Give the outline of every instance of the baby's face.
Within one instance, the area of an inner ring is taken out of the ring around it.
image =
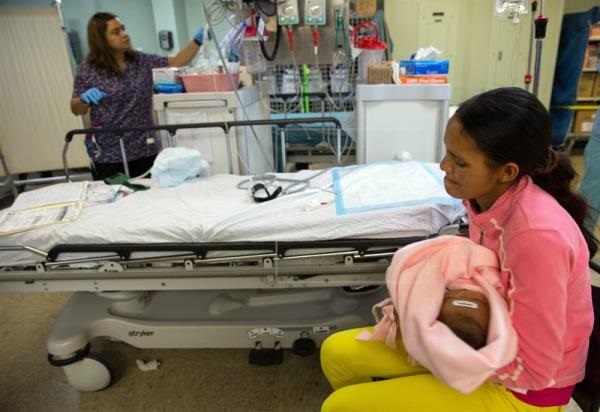
[[[440,313],[439,319],[445,322],[450,321],[458,315],[462,315],[470,317],[477,321],[483,328],[487,329],[487,325],[489,318],[489,306],[487,298],[483,293],[470,290],[450,290],[445,293]]]

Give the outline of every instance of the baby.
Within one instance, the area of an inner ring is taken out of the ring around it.
[[[478,349],[486,345],[487,335],[490,313],[489,303],[484,293],[463,289],[460,290],[449,290],[445,292],[443,301],[438,318],[438,320],[450,328],[456,335],[475,349]]]
[[[496,370],[513,360],[516,356],[518,339],[510,320],[506,289],[502,282],[499,261],[494,252],[466,238],[457,236],[440,236],[406,246],[396,252],[386,273],[386,284],[390,297],[375,305],[376,325],[357,334],[356,339],[366,341],[377,340],[392,348],[403,346],[411,361],[422,365],[443,382],[464,393],[474,389],[494,374]],[[382,316],[377,313],[379,308]]]

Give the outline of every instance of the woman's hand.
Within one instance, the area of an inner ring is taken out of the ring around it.
[[[92,87],[80,95],[80,98],[82,102],[88,105],[92,104],[96,105],[108,94],[95,87]]]
[[[205,35],[205,32],[203,27],[200,27],[195,34],[193,40],[198,46],[201,46],[203,44]]]

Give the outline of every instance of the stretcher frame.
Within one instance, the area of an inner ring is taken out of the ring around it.
[[[101,355],[90,351],[90,342],[97,337],[108,337],[142,348],[250,348],[250,362],[264,364],[281,363],[281,348],[290,348],[302,355],[313,353],[326,337],[334,331],[371,324],[371,306],[385,297],[385,271],[394,252],[405,245],[428,238],[425,235],[391,239],[344,239],[328,241],[290,242],[249,242],[114,244],[60,244],[45,252],[28,246],[0,246],[0,257],[3,250],[23,250],[39,256],[39,261],[31,265],[0,268],[0,292],[76,292],[60,313],[47,340],[48,359],[51,364],[62,368],[70,384],[82,391],[103,390],[112,383],[114,375],[109,361]],[[102,129],[119,135],[132,130],[167,130],[172,137],[181,128],[222,127],[227,137],[230,127],[275,124],[282,129],[282,143],[285,143],[285,126],[296,123],[332,122],[336,125],[339,150],[341,125],[336,118],[321,117],[312,119],[285,119],[154,126],[150,128]],[[65,176],[70,179],[66,154],[74,135],[99,132],[100,128],[68,131],[63,152]],[[445,227],[439,234],[456,232],[458,225]],[[174,315],[173,306],[179,306],[183,309]],[[265,316],[264,311],[271,311],[273,316]]]

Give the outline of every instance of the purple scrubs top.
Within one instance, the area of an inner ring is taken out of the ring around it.
[[[152,107],[152,68],[167,67],[167,57],[163,56],[148,54],[136,51],[134,61],[130,61],[121,75],[103,74],[85,62],[79,66],[74,83],[73,97],[77,97],[90,88],[95,87],[108,94],[96,105],[92,105],[90,114],[92,127],[109,128],[119,128],[149,126],[153,126]],[[86,135],[85,142],[87,153],[94,162],[103,163],[121,163],[122,159],[118,138],[111,134],[98,133],[94,136]],[[155,132],[130,132],[123,134],[126,154],[128,161],[156,155],[160,148],[160,142]]]

